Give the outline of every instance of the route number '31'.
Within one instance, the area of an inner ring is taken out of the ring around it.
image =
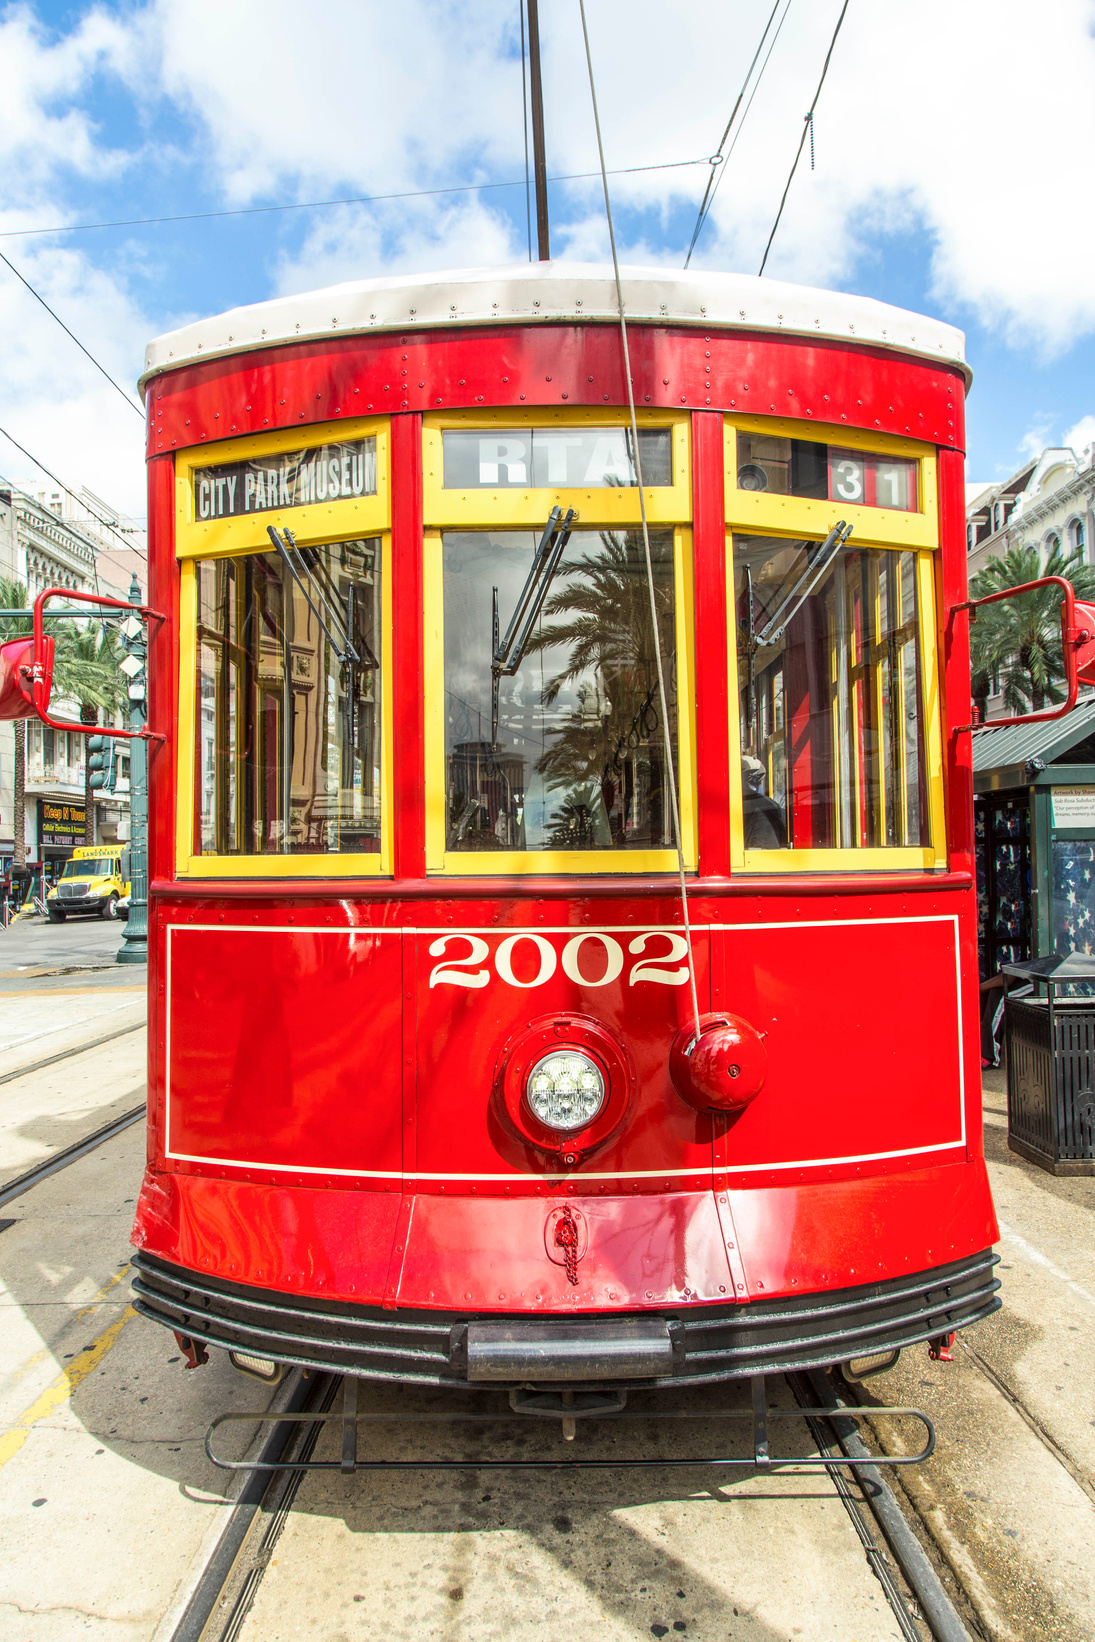
[[[428,946],[430,956],[445,960],[432,966],[428,987],[447,985],[476,989],[488,986],[492,971],[483,965],[492,961],[494,972],[503,983],[526,991],[546,984],[560,967],[567,978],[586,988],[604,987],[620,979],[628,961],[621,942],[602,932],[584,931],[569,938],[560,953],[545,935],[523,932],[502,938],[491,957],[489,942],[480,936],[453,933],[440,936]],[[672,931],[658,930],[638,933],[627,942],[627,952],[631,958],[626,984],[684,985],[689,978],[685,937]],[[604,969],[593,979],[587,971],[594,967],[593,949],[599,948]],[[525,978],[517,978],[515,962]]]

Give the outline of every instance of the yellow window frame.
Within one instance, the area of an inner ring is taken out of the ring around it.
[[[175,511],[176,556],[181,560],[269,550],[268,526],[292,530],[294,535],[317,543],[381,535],[390,529],[390,450],[388,418],[368,417],[334,421],[201,445],[176,454]],[[377,494],[297,507],[271,509],[247,515],[206,521],[195,519],[193,509],[193,476],[196,470],[252,459],[261,459],[294,450],[310,450],[332,443],[377,437]]]
[[[730,735],[729,810],[732,872],[776,874],[937,870],[947,866],[940,688],[932,551],[916,552],[918,629],[923,701],[924,756],[928,790],[929,846],[825,848],[746,850],[744,841],[736,603],[731,529],[726,530]],[[875,540],[855,542],[860,547],[900,550],[905,544]],[[860,753],[857,737],[855,745],[839,749],[840,757],[853,757],[858,768]],[[752,533],[777,536],[787,532],[757,529]],[[862,509],[872,520],[878,510]],[[806,534],[818,536],[817,525]]]
[[[484,854],[446,851],[445,715],[444,710],[444,603],[441,529],[433,527],[424,533],[424,659],[427,872],[432,875],[465,876],[638,874],[676,871],[676,850],[503,851]],[[692,543],[690,526],[674,527],[674,581],[678,683],[678,782],[682,840],[686,869],[695,870],[697,864],[695,699]],[[518,518],[505,521],[505,528],[529,528],[540,521],[533,502]],[[602,517],[581,520],[581,529],[618,527],[623,520]],[[576,506],[576,491],[559,492],[559,506]],[[592,493],[597,498],[619,494],[609,489]],[[552,493],[528,492],[532,499]]]
[[[306,542],[319,545],[369,536],[380,536],[382,576],[381,617],[381,720],[382,734],[380,799],[381,825],[380,851],[373,854],[266,854],[257,856],[194,854],[196,789],[195,744],[197,676],[197,555],[184,558],[180,566],[180,633],[177,765],[176,874],[177,878],[222,879],[353,878],[391,876],[393,869],[393,710],[392,567],[390,531],[365,530],[356,519],[352,527],[329,533],[322,525],[323,509],[292,509],[286,513],[320,515],[319,530],[309,530]],[[271,545],[263,527],[263,539],[225,551],[202,553],[201,558],[246,557],[249,553],[270,551]],[[258,455],[277,448],[263,441]],[[338,508],[354,505],[339,501]],[[299,448],[299,441],[287,448]]]
[[[839,516],[853,527],[853,541],[918,550],[932,550],[938,546],[937,465],[935,447],[918,441],[886,434],[797,419],[754,417],[734,414],[724,417],[724,462],[727,523],[740,532],[824,537]],[[800,439],[881,455],[917,460],[917,512],[856,505],[838,500],[823,500],[740,490],[737,485],[737,431]]]
[[[545,521],[553,506],[576,508],[581,528],[588,528],[591,521],[604,528],[642,523],[638,487],[556,488],[445,488],[443,484],[442,433],[451,430],[584,426],[627,427],[631,418],[625,408],[513,408],[431,414],[423,418],[423,517],[426,528],[530,528]],[[660,526],[691,521],[690,414],[643,410],[636,413],[639,428],[669,427],[672,431],[672,485],[643,488],[648,523]]]

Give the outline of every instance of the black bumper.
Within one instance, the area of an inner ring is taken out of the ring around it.
[[[925,1272],[870,1285],[749,1303],[668,1308],[656,1314],[667,1322],[673,1348],[673,1375],[654,1379],[627,1379],[627,1387],[688,1385],[826,1365],[894,1350],[969,1326],[1000,1308],[995,1254],[989,1250]],[[196,1340],[285,1363],[390,1381],[476,1388],[467,1373],[467,1324],[477,1321],[532,1323],[532,1317],[377,1308],[289,1295],[209,1278],[139,1252],[134,1257],[134,1304],[140,1313]],[[598,1326],[619,1324],[620,1312],[558,1319],[586,1324],[594,1341]]]

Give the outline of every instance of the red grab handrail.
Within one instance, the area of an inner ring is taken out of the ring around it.
[[[1006,589],[952,606],[952,615],[965,610],[971,612],[971,622],[976,619],[976,610],[983,605],[1017,597],[1045,586],[1056,585],[1062,590],[1063,598],[1061,609],[1062,640],[1067,690],[1066,702],[1054,709],[993,720],[977,726],[972,724],[956,727],[955,734],[978,729],[998,729],[1015,725],[1058,719],[1072,711],[1076,704],[1080,680],[1079,648],[1094,643],[1095,607],[1078,602],[1071,583],[1062,576],[1047,576],[1016,587]],[[1081,627],[1077,622],[1077,605],[1086,619]],[[1085,669],[1090,666],[1092,658],[1085,658]]]
[[[40,721],[54,728],[120,739],[165,740],[163,736],[146,728],[139,731],[53,719],[48,712],[49,694],[49,670],[46,666],[43,609],[46,601],[55,596],[63,596],[70,600],[113,609],[134,611],[144,619],[164,620],[162,615],[146,606],[97,594],[91,594],[70,589],[52,587],[43,590],[36,597],[33,609],[34,660],[31,675],[34,709]]]

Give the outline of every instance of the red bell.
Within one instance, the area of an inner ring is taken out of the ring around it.
[[[1095,685],[1095,604],[1087,603],[1077,600],[1074,607],[1075,623],[1075,634],[1077,642],[1077,666],[1078,680],[1081,685]]]
[[[763,1087],[767,1070],[767,1054],[761,1034],[747,1022],[734,1015],[722,1013],[701,1015],[699,1039],[692,1021],[678,1032],[670,1052],[670,1074],[676,1090],[687,1103],[701,1111],[734,1112],[742,1110]]]

